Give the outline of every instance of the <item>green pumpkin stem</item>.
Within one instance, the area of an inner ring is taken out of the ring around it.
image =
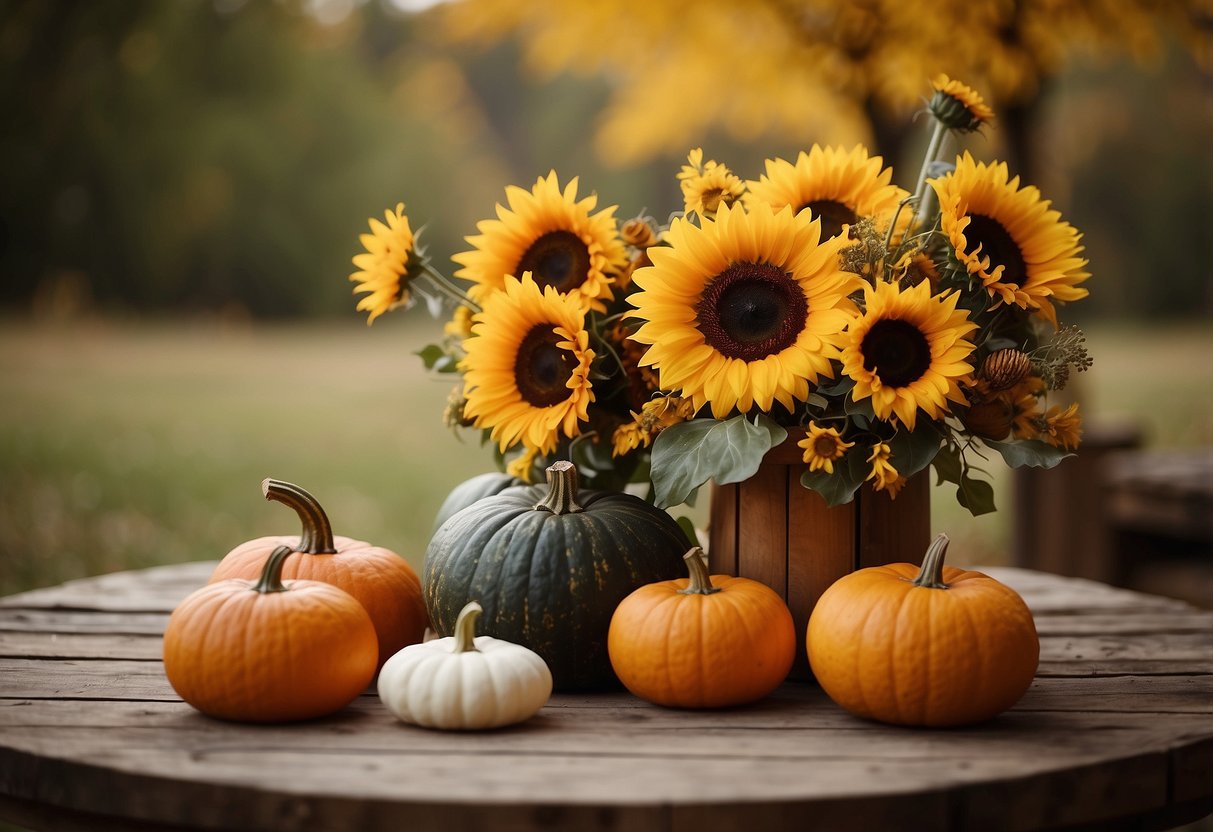
[[[950,540],[946,534],[941,533],[933,540],[924,557],[919,574],[912,582],[913,586],[937,589],[947,589],[948,585],[943,580],[942,575],[946,553]]]
[[[569,461],[559,460],[546,469],[546,476],[549,489],[548,494],[533,507],[537,510],[546,510],[558,515],[584,511],[576,501],[578,490],[578,478],[576,466]]]
[[[721,589],[713,586],[704,558],[704,553],[701,547],[695,546],[684,555],[684,561],[687,566],[690,580],[686,589],[679,590],[679,594],[693,594],[708,595],[722,591]]]
[[[281,575],[286,559],[295,551],[288,546],[278,546],[272,552],[266,561],[258,581],[249,588],[259,593],[271,593],[288,591],[288,587],[282,582]]]
[[[474,643],[476,623],[483,610],[480,604],[475,601],[471,601],[463,607],[457,618],[454,629],[454,637],[455,641],[452,653],[472,652],[477,650]]]
[[[297,514],[302,524],[302,533],[297,551],[312,554],[336,554],[332,529],[326,514],[317,500],[309,493],[297,485],[268,478],[262,481],[262,491],[267,500],[277,501],[293,509]]]

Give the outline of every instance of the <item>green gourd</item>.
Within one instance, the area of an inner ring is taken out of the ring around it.
[[[641,585],[674,578],[686,572],[683,557],[690,544],[672,517],[635,496],[618,492],[578,492],[576,467],[562,460],[547,469],[547,488],[517,489],[481,500],[455,514],[436,532],[427,549],[423,574],[423,591],[433,627],[443,636],[452,635],[459,613],[469,601],[478,600],[483,607],[479,633],[520,644],[539,654],[551,669],[556,690],[591,690],[618,686],[606,645],[611,617],[620,601]]]
[[[438,510],[433,526],[433,531],[437,531],[448,519],[461,510],[484,498],[498,494],[511,487],[527,487],[523,481],[509,474],[498,472],[487,472],[473,477],[457,485],[448,495]]]

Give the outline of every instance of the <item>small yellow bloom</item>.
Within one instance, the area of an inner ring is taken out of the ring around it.
[[[1015,439],[1033,439],[1038,437],[1039,433],[1038,425],[1043,415],[1038,407],[1038,401],[1044,390],[1043,380],[1038,377],[1030,376],[1000,395],[1011,405],[1013,412],[1012,418],[1013,422],[1012,434]]]
[[[613,456],[621,456],[640,447],[648,448],[658,434],[666,428],[689,419],[694,415],[694,407],[691,400],[675,396],[663,396],[652,399],[644,404],[640,413],[632,412],[633,421],[618,427],[613,435]]]
[[[681,185],[686,213],[695,213],[702,217],[713,218],[722,205],[731,205],[741,198],[745,190],[745,183],[725,166],[713,160],[703,163],[703,149],[695,148],[688,155],[688,164],[684,165],[677,175]]]
[[[1082,419],[1078,412],[1079,404],[1074,403],[1063,409],[1058,406],[1050,407],[1043,419],[1043,427],[1040,432],[1040,438],[1049,444],[1067,451],[1076,449],[1080,444],[1082,433]]]
[[[444,324],[443,331],[446,336],[462,340],[471,335],[473,320],[473,312],[471,308],[465,305],[460,305],[455,310],[451,320]]]
[[[873,483],[874,491],[888,491],[890,497],[895,497],[901,486],[896,480],[901,479],[898,471],[890,464],[891,448],[887,443],[880,442],[873,446],[872,452],[867,461],[871,466],[871,471],[865,480]]]
[[[798,446],[804,449],[803,459],[810,467],[810,471],[825,470],[829,475],[834,473],[834,462],[842,458],[847,450],[853,446],[854,442],[844,442],[839,432],[834,427],[826,428],[812,422],[808,428],[806,438],[798,442]]]

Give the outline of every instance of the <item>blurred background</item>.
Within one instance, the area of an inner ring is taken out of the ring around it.
[[[247,538],[296,529],[287,509],[263,501],[258,484],[267,475],[298,482],[326,504],[337,532],[391,547],[419,566],[435,511],[451,486],[492,466],[490,450],[451,435],[440,422],[450,382],[428,378],[414,353],[439,329],[419,308],[364,325],[346,280],[366,219],[403,200],[437,264],[447,263],[511,184],[528,185],[552,168],[628,216],[681,209],[675,171],[694,145],[746,178],[757,178],[766,157],[790,158],[813,143],[865,143],[894,166],[896,181],[911,188],[926,137],[915,117],[930,78],[942,70],[977,87],[999,112],[994,128],[964,145],[981,159],[1005,159],[1085,233],[1092,296],[1061,314],[1087,331],[1096,366],[1074,385],[1092,435],[1129,431],[1143,446],[1194,459],[1213,445],[1213,240],[1213,7],[1202,0],[1001,0],[992,3],[820,0],[564,2],[377,0],[0,0],[0,553],[0,595],[105,571],[221,556]],[[958,563],[1009,563],[1016,544],[1015,522],[1044,523],[1016,502],[1011,476],[992,462],[1000,512],[974,520],[956,506],[951,487],[935,490],[933,527],[950,530]]]

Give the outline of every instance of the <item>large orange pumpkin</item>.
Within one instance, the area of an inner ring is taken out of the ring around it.
[[[693,708],[713,708],[743,704],[767,696],[786,678],[795,657],[795,626],[786,604],[774,591],[758,581],[722,575],[709,576],[700,547],[694,547],[684,557],[691,577],[648,584],[634,591],[619,604],[612,618],[608,635],[608,650],[612,666],[621,681],[636,696],[660,705]]]
[[[351,595],[329,584],[310,581],[281,582],[281,569],[293,550],[281,545],[267,558],[258,581],[228,580],[209,584],[188,596],[172,613],[164,636],[163,653],[165,672],[172,686],[187,703],[210,716],[239,721],[268,722],[301,720],[329,714],[347,705],[367,687],[378,665],[377,635],[367,612]]]
[[[1015,704],[1028,689],[1038,664],[1039,643],[1031,613],[1017,592],[982,573],[943,566],[949,538],[941,533],[928,549],[921,568],[903,563],[861,569],[838,580],[818,600],[807,627],[807,654],[816,680],[834,701],[854,715],[896,724],[937,727],[968,724],[988,720]]]
[[[242,544],[226,555],[211,576],[210,583],[232,578],[256,579],[270,551],[284,544],[294,551],[283,567],[283,579],[315,580],[331,584],[351,594],[367,609],[378,635],[380,664],[406,645],[420,642],[428,625],[428,617],[418,576],[409,564],[394,552],[365,542],[334,535],[327,515],[314,497],[299,486],[268,478],[261,485],[266,499],[281,502],[296,511],[303,526],[302,535],[262,537]]]

